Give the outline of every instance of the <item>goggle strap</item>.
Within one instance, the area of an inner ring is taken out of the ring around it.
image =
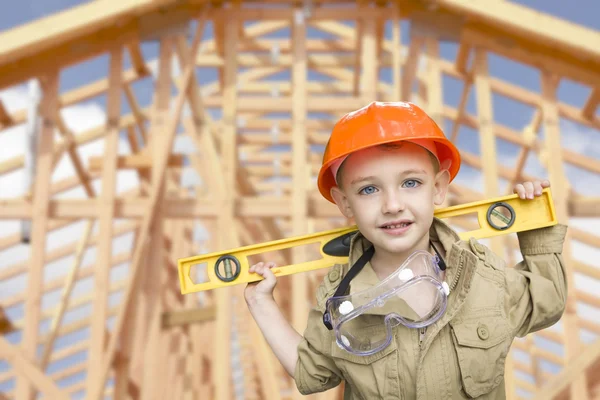
[[[433,248],[437,256],[437,260],[440,270],[444,271],[446,270],[446,266],[445,262],[440,254],[437,249],[435,245],[430,241],[430,244]]]
[[[372,257],[374,253],[374,247],[372,246],[367,249],[350,269],[346,275],[345,275],[333,296],[332,297],[340,296],[346,294],[348,288],[351,281],[363,268],[366,264]],[[323,322],[329,331],[333,329],[330,316],[328,311],[327,306],[323,316]]]

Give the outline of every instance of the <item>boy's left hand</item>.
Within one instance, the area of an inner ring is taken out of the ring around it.
[[[547,179],[542,181],[537,181],[531,182],[529,181],[521,183],[515,185],[513,192],[514,193],[518,194],[521,199],[532,199],[536,196],[541,196],[543,189],[550,187],[550,183]]]

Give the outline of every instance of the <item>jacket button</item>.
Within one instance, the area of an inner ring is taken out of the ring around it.
[[[335,269],[331,271],[330,272],[328,275],[329,280],[332,281],[336,281],[339,277],[339,273],[337,269]]]
[[[483,340],[487,340],[489,337],[489,333],[488,329],[486,325],[482,324],[477,329],[477,333],[480,339]]]
[[[485,249],[484,249],[483,245],[482,245],[479,243],[475,243],[475,248],[480,254],[484,254],[485,253]]]

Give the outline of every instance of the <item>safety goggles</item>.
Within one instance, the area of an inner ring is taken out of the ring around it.
[[[342,348],[356,355],[368,355],[376,353],[389,345],[393,336],[392,329],[399,324],[412,328],[420,328],[431,325],[441,317],[445,311],[450,287],[443,280],[443,271],[446,267],[439,256],[434,256],[424,251],[415,252],[393,273],[375,286],[358,292],[345,295],[349,282],[371,257],[373,252],[371,247],[357,262],[345,277],[336,294],[327,301],[324,322],[327,327],[334,330],[337,344]]]

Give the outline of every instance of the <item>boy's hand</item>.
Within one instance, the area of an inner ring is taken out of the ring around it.
[[[246,301],[249,306],[253,305],[262,300],[267,299],[273,300],[273,291],[276,285],[277,279],[271,269],[277,265],[272,262],[265,263],[260,262],[248,268],[250,273],[256,273],[262,276],[264,279],[259,281],[248,283],[245,289],[244,294]]]
[[[518,194],[521,199],[532,199],[536,196],[541,196],[543,189],[550,187],[550,183],[547,179],[542,181],[537,181],[531,182],[529,181],[518,184],[515,185],[513,192],[514,193]]]

